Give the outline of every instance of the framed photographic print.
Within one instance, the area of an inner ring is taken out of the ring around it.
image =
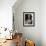
[[[35,26],[35,12],[23,12],[23,26],[28,27]]]

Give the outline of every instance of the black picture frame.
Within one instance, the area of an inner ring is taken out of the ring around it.
[[[35,12],[23,12],[23,26],[26,27],[34,27],[35,25]]]

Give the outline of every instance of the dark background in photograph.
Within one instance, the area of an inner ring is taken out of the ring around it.
[[[25,21],[26,21],[30,19],[31,21],[27,24],[32,24],[32,15],[30,14],[25,14]],[[30,16],[30,17],[27,16],[31,15]]]

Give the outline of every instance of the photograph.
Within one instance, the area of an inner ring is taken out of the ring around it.
[[[35,12],[23,12],[23,26],[34,26],[35,24]]]

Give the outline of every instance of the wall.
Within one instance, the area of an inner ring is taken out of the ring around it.
[[[13,11],[15,16],[14,20],[15,18],[15,23],[14,21],[15,25],[15,30],[18,30],[18,32],[22,32],[25,38],[27,37],[29,39],[33,39],[36,43],[35,42],[36,46],[45,46],[46,46],[46,0],[23,0],[20,4],[16,3],[15,5],[14,3]],[[35,27],[23,27],[23,12],[25,11],[31,11],[29,12],[34,11],[35,13]],[[19,1],[18,0],[18,2],[19,2]],[[18,4],[18,5],[17,6],[17,4]],[[28,35],[27,36],[27,34],[28,34]],[[41,44],[42,44],[43,45],[41,45]]]
[[[15,0],[0,0],[0,27],[6,27],[10,29],[12,29],[12,8],[13,4],[17,1]]]
[[[37,46],[41,46],[41,1],[39,0],[23,0],[16,8],[17,2],[15,6],[14,4],[15,7],[13,8],[15,23],[14,21],[15,26],[15,30],[19,31],[17,32],[22,32],[23,33],[23,37],[29,39],[34,40],[36,45]],[[23,24],[23,12],[35,12],[35,27],[24,27]]]
[[[41,3],[41,37],[42,39],[41,38],[42,42],[42,46],[46,46],[46,0],[42,0]]]

